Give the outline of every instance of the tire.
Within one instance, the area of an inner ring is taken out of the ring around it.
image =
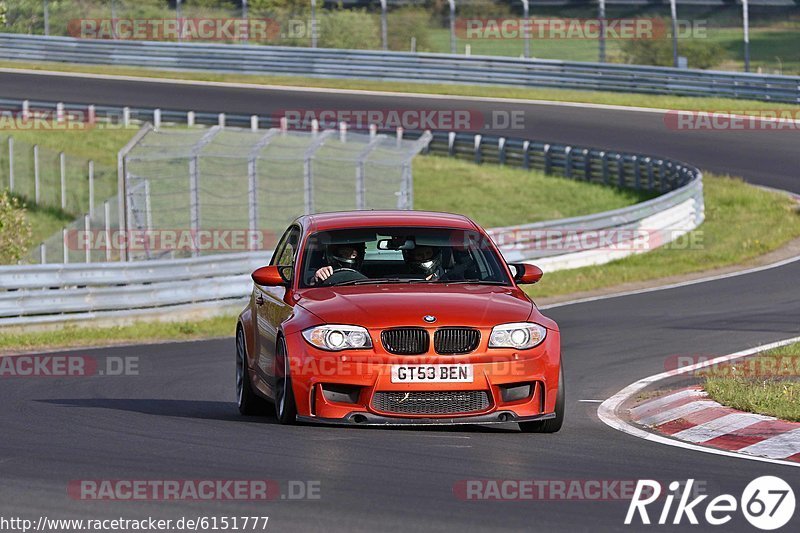
[[[291,381],[289,360],[284,339],[280,336],[276,349],[276,354],[275,369],[283,368],[283,376],[278,376],[276,371],[275,396],[275,414],[279,423],[285,425],[291,425],[296,423],[297,411]]]
[[[265,415],[268,411],[268,405],[266,401],[255,393],[251,385],[249,371],[247,363],[246,346],[243,330],[237,327],[236,342],[236,386],[237,402],[239,411],[242,415],[249,416]]]
[[[563,371],[560,364],[558,387],[555,409],[555,418],[545,420],[519,423],[520,431],[528,433],[556,433],[561,429],[564,420],[565,402],[565,391]]]

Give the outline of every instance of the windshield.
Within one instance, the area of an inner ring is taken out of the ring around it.
[[[300,282],[301,287],[387,283],[475,283],[511,285],[501,259],[492,249],[484,236],[478,232],[443,228],[379,227],[346,229],[315,233],[308,238],[303,258],[303,270]]]

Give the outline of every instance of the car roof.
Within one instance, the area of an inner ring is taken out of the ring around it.
[[[439,212],[404,210],[361,210],[357,211],[333,212],[302,216],[299,220],[310,232],[362,227],[444,227],[456,229],[474,230],[479,227],[470,219],[463,215]]]

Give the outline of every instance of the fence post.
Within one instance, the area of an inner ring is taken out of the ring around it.
[[[590,183],[592,175],[591,176],[592,166],[591,152],[588,148],[583,150],[584,164],[584,180]]]
[[[60,177],[61,204],[61,209],[66,211],[66,169],[65,156],[64,152],[60,152],[59,155]]]
[[[106,246],[105,255],[106,261],[111,262],[111,253],[112,239],[110,221],[110,206],[107,200],[103,202],[104,216],[104,229],[106,238],[105,240]]]
[[[40,264],[46,264],[46,245],[43,241],[39,246],[40,262]]]
[[[9,189],[12,193],[14,190],[14,141],[13,137],[9,137],[8,142],[9,164]]]
[[[64,122],[65,116],[64,104],[62,102],[58,102],[56,105],[56,120],[59,124],[63,122]]]
[[[571,179],[572,177],[572,154],[573,148],[570,146],[565,146],[565,165],[564,174],[566,178]]]
[[[94,208],[93,207],[95,198],[94,183],[94,163],[91,159],[88,164],[88,176],[89,198],[89,217],[93,216],[94,212]]]
[[[634,172],[634,185],[636,190],[639,191],[641,188],[641,171],[639,163],[639,158],[635,155],[632,156],[632,161]]]
[[[130,108],[126,106],[127,107],[123,107],[123,127],[127,129],[130,125]]]
[[[455,147],[454,145],[456,137],[456,132],[452,131],[448,133],[448,154],[450,157],[454,156],[455,151]]]
[[[86,120],[89,125],[94,125],[96,122],[96,109],[95,105],[92,104],[87,106],[87,115]]]
[[[86,214],[84,217],[84,230],[85,234],[84,238],[85,246],[85,263],[91,263],[91,246],[90,244],[92,241],[90,234],[91,226],[90,215]]]
[[[626,186],[625,179],[624,159],[621,154],[617,154],[616,156],[618,176],[618,187],[623,188]]]
[[[605,151],[601,151],[600,154],[602,165],[602,177],[604,185],[608,185],[609,181],[609,177],[608,164],[607,154]]]
[[[646,157],[645,162],[647,166],[648,182],[648,191],[652,191],[654,187],[654,169],[653,167],[654,163],[651,157]]]
[[[24,121],[28,120],[30,116],[30,103],[27,99],[22,101],[22,117]]]
[[[381,32],[382,50],[388,50],[388,34],[387,11],[387,0],[380,0],[381,10]]]
[[[501,136],[498,140],[498,157],[500,166],[506,164],[506,138]]]
[[[192,255],[194,257],[198,256],[199,252],[196,240],[198,237],[200,219],[199,208],[199,172],[198,170],[199,156],[196,155],[189,160],[189,181],[190,203],[190,226],[193,244]]]
[[[38,206],[40,199],[39,174],[39,169],[38,144],[33,145],[34,169],[34,201]]]
[[[482,159],[481,148],[481,141],[482,137],[479,133],[474,136],[474,161],[476,164],[480,164]]]
[[[347,139],[347,123],[343,121],[339,123],[339,141],[342,143],[346,143]]]

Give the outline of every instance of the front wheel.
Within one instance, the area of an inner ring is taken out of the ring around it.
[[[255,394],[251,385],[249,371],[247,362],[246,345],[243,330],[238,327],[236,337],[236,389],[238,409],[241,414],[249,416],[256,415],[262,415],[266,413],[267,402]]]
[[[565,406],[565,390],[563,372],[561,364],[559,370],[558,390],[555,408],[555,418],[545,420],[519,423],[520,428],[522,432],[539,433],[554,433],[559,431],[563,425]]]
[[[282,424],[286,425],[295,424],[297,413],[291,381],[289,360],[284,339],[280,338],[277,345],[275,371],[276,380],[275,393],[275,410],[277,420]]]

